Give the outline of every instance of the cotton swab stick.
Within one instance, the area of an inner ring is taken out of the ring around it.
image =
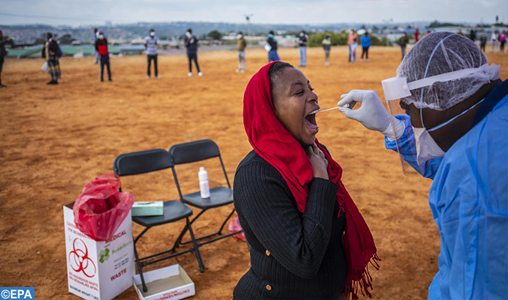
[[[318,111],[317,113],[319,113],[329,111],[336,109],[339,109],[339,106],[337,106],[335,107],[323,110]],[[349,108],[350,106],[350,104],[346,104],[342,107]]]
[[[321,110],[316,113],[320,113],[333,110],[336,109],[340,108],[338,106],[336,107],[330,108],[325,110]]]

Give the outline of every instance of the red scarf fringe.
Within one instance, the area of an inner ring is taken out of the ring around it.
[[[347,282],[344,294],[347,298],[351,292],[352,295],[351,300],[357,300],[359,290],[363,296],[367,296],[370,298],[372,298],[369,288],[372,290],[372,279],[367,265],[364,269],[348,271]],[[373,254],[368,262],[378,271],[380,267],[378,263],[381,259],[379,258],[377,254]]]

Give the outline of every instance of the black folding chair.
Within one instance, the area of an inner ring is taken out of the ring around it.
[[[174,145],[170,147],[169,151],[173,159],[174,166],[172,169],[176,185],[182,202],[197,208],[201,210],[197,216],[189,222],[192,224],[204,213],[210,209],[216,208],[232,204],[233,202],[233,193],[221,156],[218,146],[213,140],[205,139]],[[189,194],[182,194],[176,171],[176,165],[186,164],[210,159],[218,157],[228,186],[222,186],[210,188],[210,198],[201,198],[200,190]],[[234,206],[231,212],[224,221],[217,232],[204,236],[196,238],[196,242],[204,239],[209,239],[203,242],[197,244],[200,246],[243,232],[243,230],[223,235],[222,231],[225,225],[235,211]],[[188,244],[192,241],[181,242],[181,241],[186,232],[185,228],[180,235],[177,241],[180,245]],[[210,239],[215,236],[216,238]]]
[[[137,216],[133,216],[132,221],[146,228],[134,239],[134,253],[144,292],[148,290],[145,283],[142,268],[148,265],[186,253],[194,251],[196,255],[201,272],[204,272],[204,265],[201,258],[198,245],[195,239],[189,218],[193,213],[191,209],[180,201],[176,200],[168,200],[163,202],[163,216],[149,216],[143,217]],[[178,221],[184,219],[187,221],[183,231],[189,231],[193,248],[178,252],[175,251],[180,240],[178,238],[171,249],[155,254],[141,258],[138,257],[138,253],[136,247],[138,241],[150,228]],[[152,149],[143,151],[122,154],[116,157],[113,164],[114,173],[120,176],[137,175],[172,168],[173,164],[171,156],[165,149]],[[162,257],[161,256],[166,254],[170,254]]]

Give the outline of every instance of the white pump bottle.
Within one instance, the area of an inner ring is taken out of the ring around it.
[[[210,191],[209,187],[208,176],[207,172],[204,167],[200,167],[200,171],[198,173],[199,180],[200,186],[201,198],[209,198],[210,196]]]

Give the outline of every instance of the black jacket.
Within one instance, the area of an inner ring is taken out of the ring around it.
[[[295,199],[283,177],[277,170],[253,151],[246,156],[237,169],[234,181],[234,203],[249,246],[251,261],[251,268],[240,280],[234,290],[233,299],[337,299],[343,292],[346,280],[347,268],[342,242],[342,238],[346,223],[344,215],[337,217],[339,209],[336,199],[338,186],[331,181],[317,178],[311,182],[305,213],[300,213],[297,209]]]
[[[53,58],[53,60],[56,56],[56,53],[58,49],[58,43],[54,40],[52,40],[48,42],[45,42],[50,44],[48,46],[50,59]],[[42,58],[46,58],[46,44],[45,44],[42,49]]]
[[[271,37],[270,36],[267,40],[267,42],[270,46],[272,51],[273,50],[277,50],[278,42],[276,41]]]
[[[4,40],[1,40],[0,38],[0,59],[4,59],[4,57],[8,54],[5,48],[5,43],[6,45],[9,41],[8,39]]]
[[[308,38],[308,37],[305,33],[302,37],[301,34],[298,38],[298,43],[300,47],[305,47],[307,46]]]

